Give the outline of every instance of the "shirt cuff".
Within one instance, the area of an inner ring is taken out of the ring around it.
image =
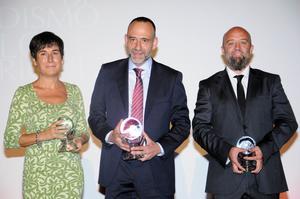
[[[115,144],[113,142],[109,142],[109,137],[113,131],[112,129],[105,137],[105,139],[106,143],[111,144]]]
[[[228,158],[227,157],[226,164],[227,166],[230,162],[230,159]]]
[[[163,156],[165,153],[163,148],[159,142],[155,142],[159,145],[160,149],[160,153],[156,155],[159,156]]]

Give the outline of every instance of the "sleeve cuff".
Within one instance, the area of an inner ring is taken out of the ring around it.
[[[106,143],[111,144],[115,144],[109,141],[109,137],[113,131],[111,130],[105,137],[105,139]]]
[[[160,148],[160,153],[156,155],[159,156],[163,156],[165,153],[163,148],[159,142],[156,142]]]
[[[228,157],[225,164],[228,165],[230,163],[230,159]]]

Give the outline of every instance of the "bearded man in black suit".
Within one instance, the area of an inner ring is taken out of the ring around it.
[[[242,198],[265,199],[278,199],[281,192],[287,191],[287,185],[280,157],[280,148],[292,137],[298,126],[290,104],[283,90],[279,76],[249,67],[252,56],[253,47],[250,35],[247,30],[241,27],[233,27],[224,34],[222,48],[223,56],[226,66],[225,70],[219,72],[199,83],[199,89],[193,121],[193,136],[196,142],[207,151],[209,158],[209,165],[206,186],[206,192],[212,193],[215,199],[238,199]],[[252,144],[252,148],[248,149],[239,146],[239,138],[251,140]],[[245,162],[252,164],[252,170],[245,166]],[[251,157],[243,157],[243,154],[251,154]]]

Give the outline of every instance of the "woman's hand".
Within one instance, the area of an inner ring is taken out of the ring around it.
[[[68,143],[66,147],[66,150],[70,152],[79,152],[81,150],[83,143],[82,139],[81,137],[77,137],[73,139],[72,142]]]
[[[72,141],[73,142],[67,143],[66,150],[70,152],[79,152],[82,148],[83,145],[88,142],[88,138],[89,139],[87,135],[83,134],[79,137],[75,137]]]
[[[47,140],[58,139],[63,139],[66,137],[65,133],[66,133],[68,129],[67,129],[61,125],[62,121],[55,121],[57,122],[53,122],[48,128],[43,130],[39,132],[35,132],[29,133],[26,132],[26,128],[24,127],[21,128],[21,135],[19,139],[19,143],[21,147],[26,147],[31,145],[40,143]]]
[[[40,133],[41,141],[44,140],[61,139],[65,139],[66,137],[65,133],[69,130],[66,128],[60,123],[64,122],[60,120],[53,123],[46,129]],[[41,138],[44,136],[45,139]],[[42,135],[43,134],[45,135]]]

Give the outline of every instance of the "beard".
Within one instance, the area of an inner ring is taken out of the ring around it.
[[[241,71],[241,70],[245,69],[250,62],[251,60],[251,56],[234,57],[230,56],[226,61],[228,66],[233,70],[237,70]]]
[[[133,63],[137,66],[140,66],[146,62],[151,56],[152,55],[146,55],[139,57],[135,57],[131,55],[133,54],[129,53],[128,52],[129,57]]]

